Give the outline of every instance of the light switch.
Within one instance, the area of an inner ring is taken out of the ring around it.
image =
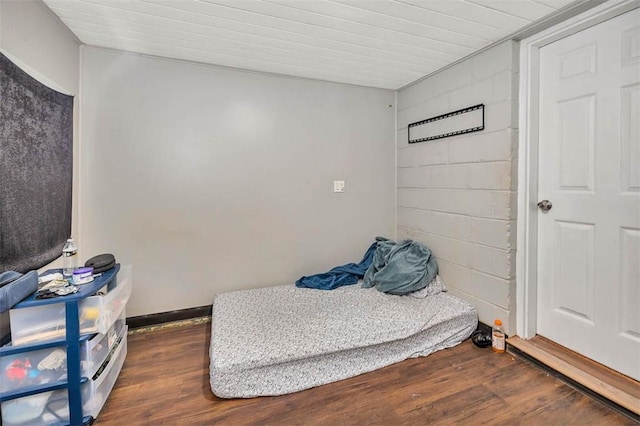
[[[334,192],[337,193],[343,193],[345,190],[345,181],[334,181]]]

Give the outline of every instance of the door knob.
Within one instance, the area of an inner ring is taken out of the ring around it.
[[[540,209],[540,210],[544,212],[548,212],[552,207],[552,203],[548,200],[543,200],[539,202],[538,201],[537,205]]]

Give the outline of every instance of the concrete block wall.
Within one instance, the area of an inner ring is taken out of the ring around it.
[[[397,239],[410,238],[426,244],[437,257],[441,275],[452,293],[472,303],[477,309],[482,322],[490,324],[497,318],[501,319],[510,333],[515,332],[515,269],[517,181],[518,49],[517,42],[507,41],[398,92],[397,133],[398,137],[397,168]],[[485,104],[485,131],[408,145],[408,124],[480,103]]]

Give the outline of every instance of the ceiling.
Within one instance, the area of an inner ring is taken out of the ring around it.
[[[43,0],[84,44],[151,55],[250,70],[390,89],[398,89],[551,15],[571,4],[585,3],[571,0]]]

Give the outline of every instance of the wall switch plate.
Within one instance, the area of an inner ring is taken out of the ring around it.
[[[343,193],[345,189],[345,181],[334,181],[334,190],[333,188],[334,193]]]

